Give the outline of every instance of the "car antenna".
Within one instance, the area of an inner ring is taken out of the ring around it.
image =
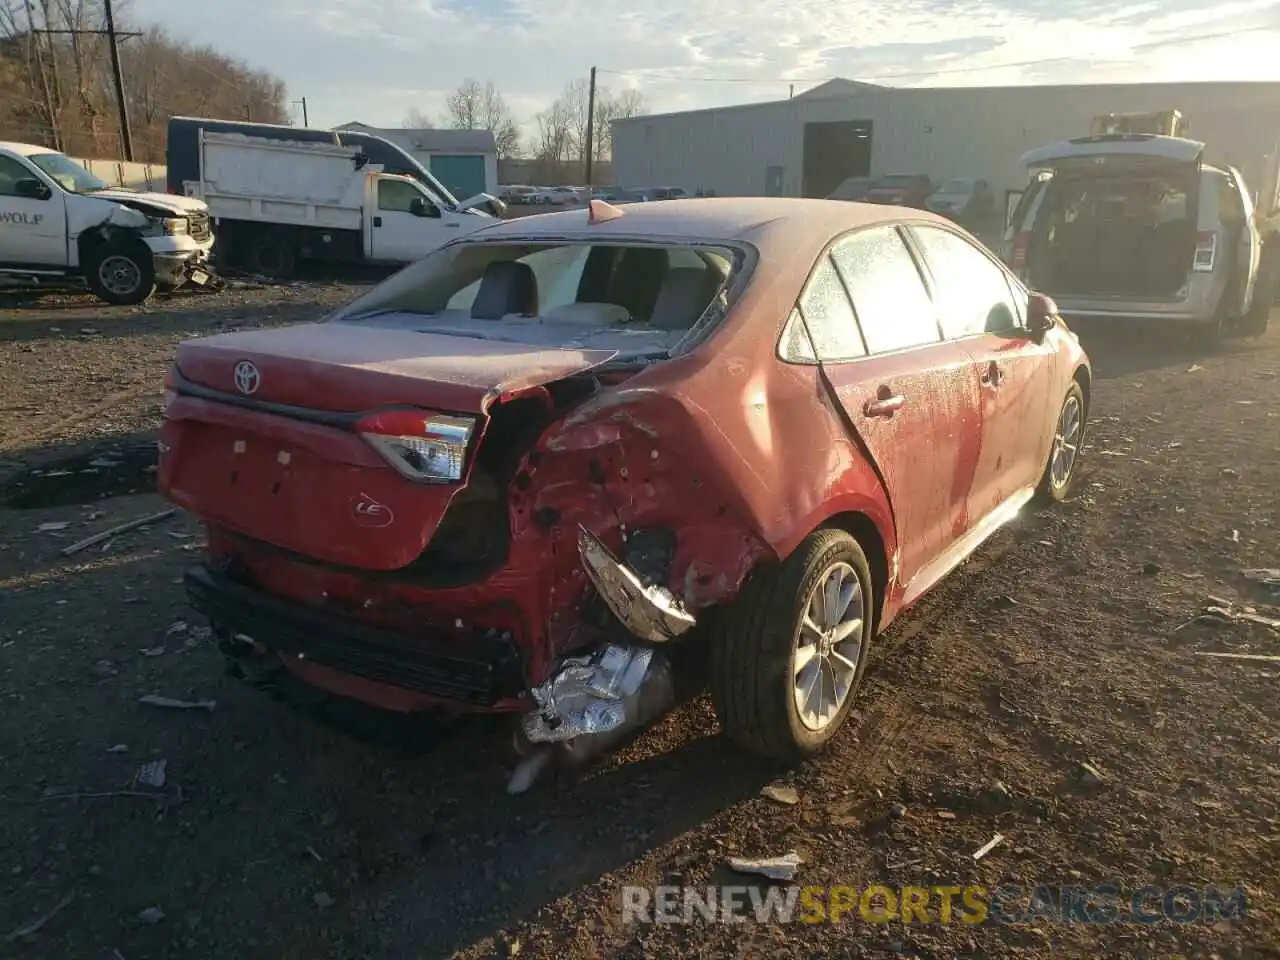
[[[625,214],[623,210],[601,199],[590,199],[588,207],[588,224],[592,225],[607,222],[621,217]]]

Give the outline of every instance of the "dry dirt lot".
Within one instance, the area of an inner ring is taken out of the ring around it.
[[[306,319],[355,292],[352,287],[294,285],[158,301],[142,309],[104,309],[83,297],[0,298],[0,533],[0,937],[0,955],[36,958],[409,958],[442,956],[695,957],[1274,957],[1280,938],[1280,709],[1276,662],[1203,657],[1208,652],[1280,654],[1280,632],[1252,623],[1186,623],[1216,598],[1276,616],[1276,601],[1241,576],[1241,569],[1280,566],[1280,333],[1201,354],[1189,346],[1087,336],[1097,367],[1091,439],[1078,496],[1057,511],[1026,516],[998,536],[878,643],[857,714],[826,756],[792,771],[762,767],[723,743],[705,697],[688,703],[601,768],[512,799],[502,791],[512,765],[504,726],[491,722],[397,722],[288,690],[263,691],[224,675],[219,655],[185,607],[176,578],[199,555],[200,528],[180,517],[65,557],[59,551],[74,540],[161,508],[147,470],[163,372],[176,340],[233,326]],[[1082,884],[1246,887],[1245,920],[1154,925],[874,925],[850,916],[837,925],[623,925],[619,908],[622,885],[731,883],[725,857],[794,851],[804,856],[803,884]],[[216,703],[211,709],[171,710],[138,702],[146,694]],[[791,807],[760,796],[763,785],[790,784],[800,801]],[[142,765],[166,760],[163,788],[138,782]],[[999,832],[1004,840],[977,863],[971,855]]]

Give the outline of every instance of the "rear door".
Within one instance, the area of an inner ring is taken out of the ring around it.
[[[945,340],[961,343],[973,359],[973,375],[981,400],[981,444],[970,499],[971,527],[1036,485],[1045,462],[1049,424],[1059,408],[1049,394],[1056,351],[1048,340],[1037,344],[1025,331],[1025,301],[1004,270],[988,254],[957,233],[928,225],[915,225],[909,229],[926,267]]]
[[[1241,316],[1247,311],[1251,302],[1261,258],[1261,239],[1255,223],[1253,201],[1238,170],[1228,167],[1226,180],[1220,204],[1224,227],[1236,233],[1236,270],[1232,280],[1231,292]]]
[[[851,426],[865,445],[883,480],[894,514],[900,552],[899,581],[907,587],[908,600],[920,592],[911,582],[947,549],[965,523],[968,496],[978,456],[978,392],[971,373],[971,360],[960,345],[943,342],[932,302],[915,261],[898,229],[890,226],[855,232],[834,245],[829,263],[820,264],[800,306],[807,322],[821,329],[858,332],[818,339],[819,360]]]

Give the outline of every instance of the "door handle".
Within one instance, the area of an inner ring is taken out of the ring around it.
[[[999,387],[1004,377],[1004,375],[995,361],[991,361],[986,369],[980,377],[982,384],[993,387]]]
[[[382,227],[382,218],[379,216],[374,216],[372,222],[373,227],[378,228]]]
[[[457,222],[448,222],[444,225],[448,228],[452,228],[456,229],[461,225]]]
[[[871,418],[892,418],[896,412],[905,404],[906,400],[905,396],[891,394],[887,387],[882,387],[879,392],[877,398],[866,402],[863,409],[864,415]]]

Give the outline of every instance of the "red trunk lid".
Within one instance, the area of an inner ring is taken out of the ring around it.
[[[179,506],[237,533],[327,562],[387,571],[409,565],[425,548],[454,496],[465,486],[471,463],[465,464],[461,483],[421,483],[402,476],[354,429],[358,415],[400,405],[478,417],[470,449],[473,454],[490,403],[502,395],[586,371],[612,358],[613,350],[557,349],[344,323],[323,323],[231,334],[184,342],[178,349],[177,367],[182,379],[196,388],[184,391],[181,381],[164,428],[159,480],[160,490]]]

